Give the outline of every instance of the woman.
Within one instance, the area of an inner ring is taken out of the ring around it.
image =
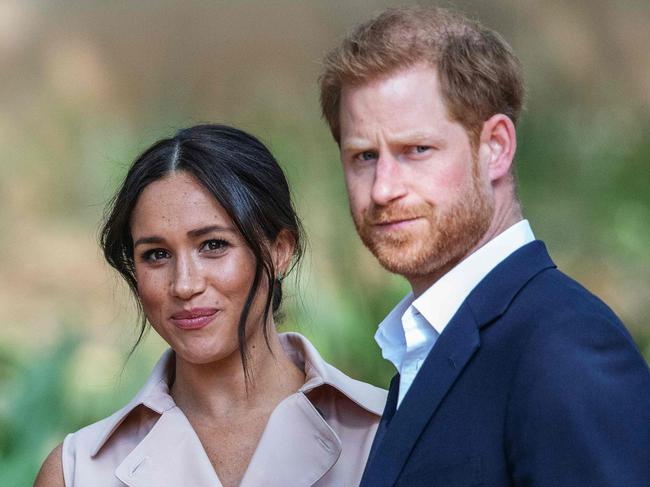
[[[308,340],[295,333],[277,334],[273,317],[281,305],[281,281],[301,256],[301,233],[284,174],[267,148],[255,138],[239,130],[221,125],[203,125],[179,131],[175,137],[157,142],[134,162],[111,206],[101,235],[105,259],[123,276],[134,293],[148,323],[169,345],[144,387],[129,404],[111,416],[70,435],[47,458],[36,481],[36,486],[262,486],[358,485],[385,400],[385,391],[351,379],[323,361]]]

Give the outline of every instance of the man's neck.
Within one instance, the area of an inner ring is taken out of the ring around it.
[[[490,225],[485,233],[477,243],[469,251],[432,272],[425,275],[417,276],[405,276],[411,285],[414,297],[418,297],[437,282],[437,281],[472,254],[516,223],[523,219],[520,206],[515,199],[511,204],[504,206],[497,206]]]

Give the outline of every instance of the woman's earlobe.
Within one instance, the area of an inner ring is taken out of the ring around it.
[[[295,238],[288,230],[284,229],[280,231],[273,244],[273,262],[278,280],[282,281],[288,269],[294,254],[295,246]]]

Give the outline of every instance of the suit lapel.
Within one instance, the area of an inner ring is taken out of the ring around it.
[[[361,485],[369,487],[390,486],[395,484],[416,442],[447,393],[480,346],[480,329],[493,322],[505,312],[522,288],[538,274],[555,266],[541,241],[534,241],[520,248],[493,269],[470,294],[443,332],[429,354],[399,408],[391,419],[381,422],[387,424],[382,437],[378,437],[373,445],[373,454],[365,470]]]
[[[477,324],[472,314],[467,306],[462,306],[439,338],[428,356],[401,404],[388,424],[382,438],[378,439],[378,444],[373,446],[375,453],[366,469],[361,485],[374,487],[394,484],[420,435],[446,394],[471,358],[479,347],[479,334]]]
[[[148,486],[167,487],[183,485],[190,485],[194,487],[221,487],[221,484],[200,441],[186,417],[179,408],[175,407],[162,414],[149,433],[120,464],[115,471],[115,475],[125,484],[130,487],[144,487]]]
[[[373,457],[378,447],[381,443],[392,418],[396,410],[397,401],[399,390],[400,377],[397,373],[391,380],[388,393],[387,401],[370,450],[368,458],[367,465],[371,463]]]
[[[479,327],[485,326],[504,314],[520,291],[528,282],[540,273],[549,269],[556,268],[548,253],[542,241],[534,241],[518,249],[490,272],[469,295],[466,301],[478,321]]]

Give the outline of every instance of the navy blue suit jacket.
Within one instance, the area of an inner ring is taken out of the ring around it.
[[[621,322],[604,303],[555,268],[542,242],[535,241],[518,250],[501,263],[473,290],[438,339],[396,412],[398,375],[392,381],[387,405],[361,482],[362,487],[403,486],[507,486],[650,487],[650,370]]]

